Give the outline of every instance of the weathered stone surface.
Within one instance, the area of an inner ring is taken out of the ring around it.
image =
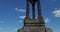
[[[53,31],[49,28],[47,28],[43,26],[31,27],[27,27],[27,26],[23,28],[21,28],[23,29],[18,32],[51,32]]]
[[[45,23],[43,17],[42,16],[40,4],[40,0],[27,0],[26,13],[26,17],[24,21],[24,27],[22,29],[18,29],[17,32],[54,32],[49,28],[45,27]],[[38,17],[39,18],[35,19],[35,7],[34,6],[36,5],[34,5],[37,1],[38,7]],[[29,7],[29,3],[33,4],[32,5],[33,10],[32,8],[32,10],[33,14],[31,15],[33,15],[31,20],[30,16],[29,18],[29,10],[30,12]]]

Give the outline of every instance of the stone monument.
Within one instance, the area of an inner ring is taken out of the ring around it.
[[[42,16],[40,3],[40,0],[26,0],[26,16],[24,20],[24,27],[22,29],[18,29],[18,31],[16,32],[51,32],[53,31],[49,28],[45,27],[45,22]],[[37,2],[38,12],[38,16],[36,20],[35,16],[36,18],[35,11],[35,5]],[[29,7],[30,3],[29,5],[30,2],[32,6],[32,19],[29,14],[30,14],[30,5]]]

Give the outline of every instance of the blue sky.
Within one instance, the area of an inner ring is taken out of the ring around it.
[[[19,28],[22,28],[24,24],[23,25],[23,21],[25,17],[25,13],[26,9],[25,10],[26,6],[26,0],[0,0],[0,32],[17,32],[15,31]],[[53,31],[54,32],[60,32],[60,24],[59,26],[60,22],[60,0],[42,0],[40,1],[41,3],[42,15],[45,20],[46,26],[47,27],[52,29]],[[37,8],[35,8],[36,10],[37,12]],[[30,4],[30,6],[31,6],[31,5]],[[31,10],[31,9],[30,8],[30,10]],[[31,13],[31,12],[30,11],[30,13]],[[37,14],[36,13],[36,15],[37,15]]]

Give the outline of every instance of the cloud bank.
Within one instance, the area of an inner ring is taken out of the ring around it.
[[[19,16],[19,18],[23,19],[27,16]]]
[[[46,17],[45,22],[49,22],[49,19],[47,18]]]
[[[27,11],[23,9],[15,8],[16,11],[25,12]]]
[[[60,7],[59,9],[55,9],[55,11],[53,11],[54,16],[56,17],[60,17]]]

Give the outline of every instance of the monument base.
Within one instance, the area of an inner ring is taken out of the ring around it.
[[[49,28],[47,28],[43,26],[41,26],[37,27],[39,26],[32,27],[28,27],[26,26],[21,29],[17,29],[19,30],[16,32],[51,32],[53,31]]]

